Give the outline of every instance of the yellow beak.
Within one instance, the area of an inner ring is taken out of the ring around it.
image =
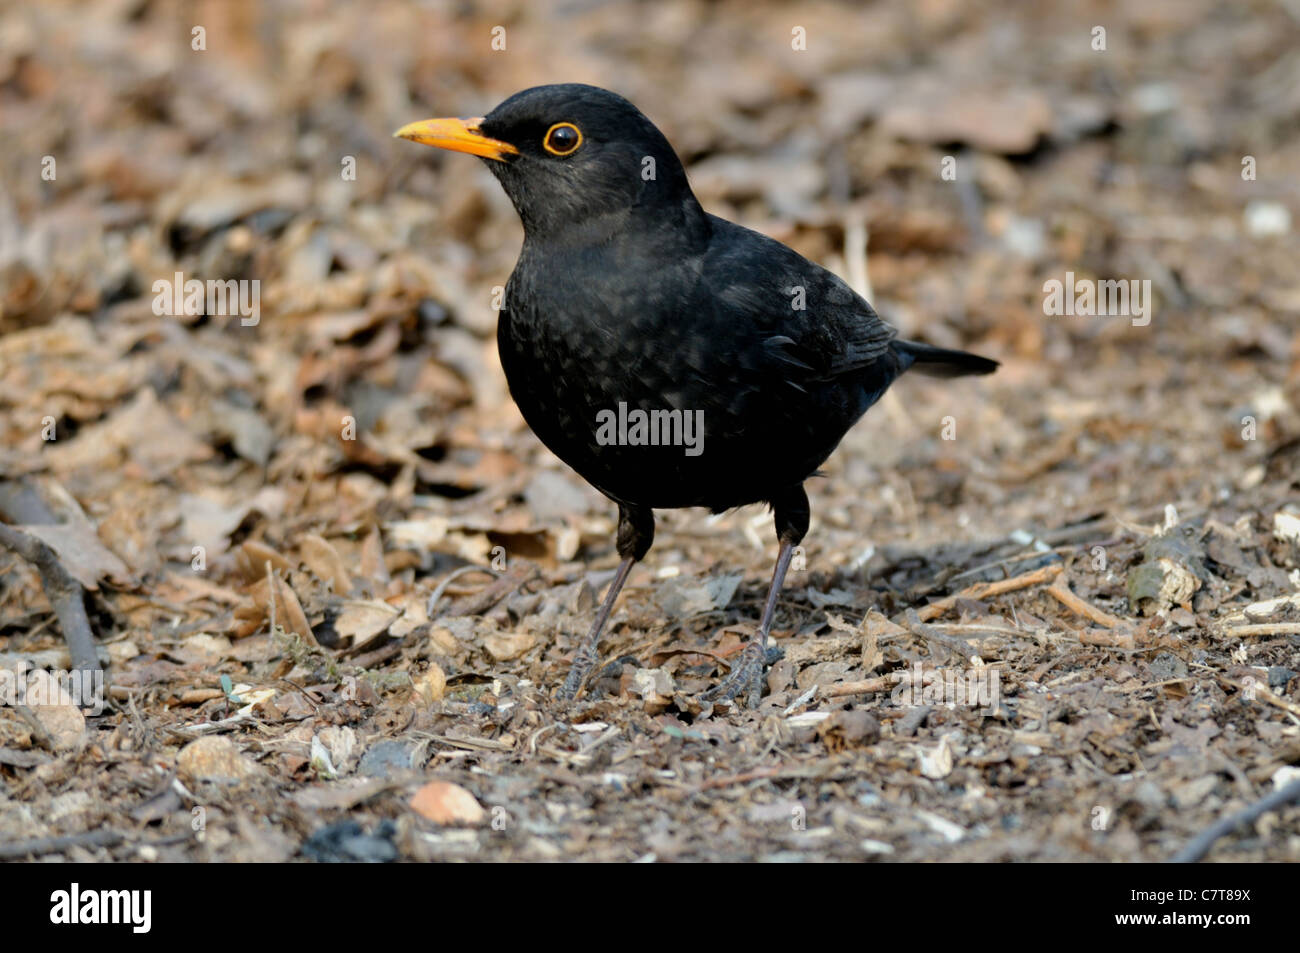
[[[438,118],[411,123],[394,132],[394,137],[406,139],[423,144],[502,161],[509,155],[516,155],[520,152],[514,145],[484,136],[478,131],[482,118],[461,119],[453,118]]]

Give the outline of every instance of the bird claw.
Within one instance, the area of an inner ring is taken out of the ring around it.
[[[712,703],[737,701],[740,708],[756,708],[761,698],[763,673],[768,654],[758,644],[751,642],[745,647],[736,666],[725,680],[699,696],[701,701]]]
[[[581,659],[575,659],[562,686],[557,693],[557,701],[573,701],[582,687],[594,665],[590,663],[584,664]]]

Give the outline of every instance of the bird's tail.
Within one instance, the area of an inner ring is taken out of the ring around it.
[[[896,340],[890,345],[899,359],[900,372],[915,367],[916,372],[935,377],[947,378],[971,375],[986,375],[996,371],[1000,362],[963,351],[940,348],[916,342]]]

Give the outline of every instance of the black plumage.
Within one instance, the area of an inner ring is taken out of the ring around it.
[[[498,344],[510,390],[527,422],[548,448],[619,506],[618,552],[625,558],[561,692],[572,697],[595,662],[599,634],[631,564],[645,555],[653,540],[655,508],[705,507],[714,512],[759,501],[772,505],[781,553],[757,637],[713,697],[757,700],[768,631],[792,548],[807,532],[809,508],[802,484],[827,458],[847,431],[910,366],[940,376],[991,373],[997,362],[969,354],[899,340],[868,303],[837,277],[777,241],[704,212],[690,188],[681,163],[663,135],[626,99],[596,87],[568,84],[530,89],[512,96],[481,120],[433,120],[404,127],[398,136],[483,156],[520,213],[526,237],[498,319]],[[657,422],[654,433],[677,441],[657,445],[611,441],[610,419],[638,416]]]

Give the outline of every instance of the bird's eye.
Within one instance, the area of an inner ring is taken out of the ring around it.
[[[582,133],[574,124],[567,122],[553,124],[547,131],[543,144],[546,151],[554,155],[562,157],[570,155],[578,149],[583,141]]]

